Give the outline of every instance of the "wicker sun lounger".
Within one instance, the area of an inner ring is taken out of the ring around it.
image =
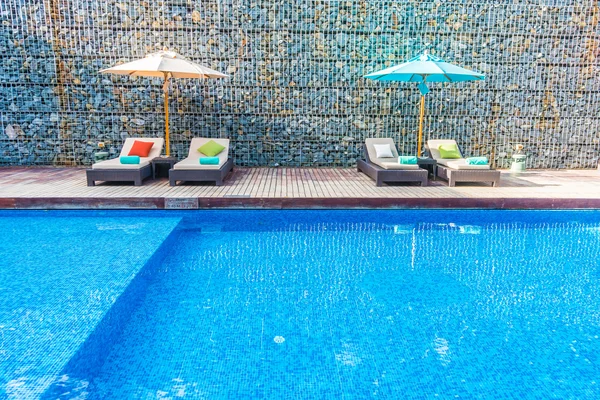
[[[460,159],[442,159],[439,150],[439,146],[445,144],[457,144],[454,140],[446,139],[448,140],[441,139],[439,140],[430,140],[427,142],[426,149],[430,157],[436,160],[437,164],[437,176],[448,181],[448,186],[454,187],[457,182],[490,182],[494,187],[499,186],[500,180],[500,171],[491,169],[489,165],[468,165],[463,157],[463,153],[458,146],[461,157]]]
[[[171,186],[175,186],[178,181],[189,181],[200,182],[207,181],[214,182],[218,186],[222,185],[224,180],[228,173],[232,170],[234,165],[232,160],[228,157],[229,147],[229,139],[193,138],[191,142],[188,157],[174,165],[169,172],[169,180]],[[200,147],[211,140],[225,147],[223,151],[217,155],[219,161],[219,165],[204,165],[200,164],[200,158],[207,157],[198,151]]]
[[[152,175],[152,159],[158,157],[162,151],[164,140],[163,138],[127,138],[121,151],[120,156],[124,156],[128,155],[135,141],[155,142],[147,157],[140,157],[140,164],[121,164],[119,158],[108,160],[93,164],[91,168],[86,170],[87,182],[87,186],[95,186],[95,181],[110,181],[129,182],[133,181],[135,186],[141,186],[144,179]]]
[[[371,138],[365,140],[364,151],[364,160],[357,160],[357,170],[364,173],[370,177],[375,181],[377,186],[382,186],[385,182],[389,183],[394,182],[418,182],[423,186],[427,186],[428,178],[428,171],[420,168],[416,165],[398,164],[398,154],[393,139],[389,138]],[[373,146],[375,144],[390,144],[394,158],[377,158],[377,154]]]

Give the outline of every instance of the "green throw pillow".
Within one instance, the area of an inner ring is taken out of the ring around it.
[[[461,155],[456,144],[445,144],[439,146],[438,149],[440,153],[442,159],[460,159]]]
[[[217,155],[222,152],[225,148],[225,147],[219,144],[212,140],[210,140],[199,148],[198,149],[199,152],[209,157],[212,157]]]

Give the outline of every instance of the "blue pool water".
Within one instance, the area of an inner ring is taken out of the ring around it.
[[[98,213],[0,212],[0,398],[35,398],[45,391],[48,386],[90,334],[143,267],[181,220],[176,217],[163,218],[157,221],[149,215],[134,217],[123,215],[116,218]]]
[[[428,211],[217,211],[191,212],[1,212],[0,255],[4,261],[0,272],[0,397],[15,398],[161,399],[166,398],[230,399],[399,398],[513,398],[600,398],[600,212]]]

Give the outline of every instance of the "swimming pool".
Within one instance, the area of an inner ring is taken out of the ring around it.
[[[0,394],[10,398],[277,398],[588,398],[599,397],[600,355],[600,212],[498,211],[230,211],[183,212],[129,211],[83,212],[0,212],[0,254],[4,262],[0,274]]]

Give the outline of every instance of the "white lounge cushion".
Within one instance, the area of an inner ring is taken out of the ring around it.
[[[400,164],[397,159],[391,158],[387,160],[385,159],[378,159],[376,164],[381,167],[385,169],[409,170],[418,170],[419,166],[415,164]]]
[[[154,143],[149,153],[147,158],[151,160],[156,157],[160,156],[164,143],[164,138],[127,138],[124,143],[123,147],[121,151],[120,156],[127,156],[133,145],[135,141],[152,142]]]
[[[92,169],[128,170],[135,170],[140,169],[150,164],[150,159],[146,157],[140,159],[140,164],[121,164],[119,158],[103,161],[92,165]]]
[[[439,145],[445,145],[452,144],[457,145],[456,141],[452,139],[436,139],[432,140],[428,140],[427,144],[431,153],[431,157],[441,164],[440,160],[452,160],[454,161],[458,159],[443,159],[439,151]]]
[[[109,169],[134,170],[139,169],[149,164],[151,160],[157,157],[161,154],[164,143],[164,138],[127,138],[124,143],[119,157],[109,160],[99,162],[92,165],[92,169]],[[140,157],[140,164],[120,164],[120,156],[127,156],[133,145],[136,140],[154,143],[147,157]]]
[[[465,159],[463,158],[459,158],[461,159],[437,159],[436,161],[438,165],[448,166],[448,163],[457,162],[466,163]]]
[[[175,164],[172,169],[179,170],[209,170],[213,169],[218,170],[224,164],[220,161],[218,165],[204,165],[200,164],[198,158],[194,158],[188,157]]]
[[[174,165],[172,169],[183,170],[209,170],[220,169],[228,160],[229,147],[230,139],[208,138],[194,138],[191,140],[188,157]],[[199,159],[208,157],[197,150],[203,145],[211,140],[225,147],[217,156],[219,159],[219,165],[201,165]]]
[[[440,165],[445,166],[449,168],[463,170],[490,170],[490,165],[468,165],[465,158],[453,159],[445,159],[441,157],[439,150],[439,146],[442,145],[452,144],[456,145],[456,141],[452,139],[438,139],[434,140],[428,140],[427,144],[430,150],[432,158],[436,160],[437,164]]]
[[[415,170],[419,169],[418,165],[402,164],[398,163],[398,154],[393,139],[389,138],[366,138],[365,143],[368,157],[371,163],[375,164],[385,169]],[[388,145],[392,153],[392,157],[382,158],[377,157],[377,153],[375,149],[375,145]]]
[[[389,145],[392,152],[392,157],[397,159],[398,155],[393,139],[389,138],[367,138],[365,141],[365,145],[367,150],[367,154],[370,161],[374,163],[374,160],[378,158],[374,145]]]
[[[488,170],[490,169],[490,165],[471,165],[467,164],[465,159],[460,159],[456,160],[448,160],[445,165],[450,168],[454,169],[463,170]]]
[[[377,159],[378,158],[390,158],[394,157],[391,147],[389,144],[374,144],[373,146],[375,150]]]

